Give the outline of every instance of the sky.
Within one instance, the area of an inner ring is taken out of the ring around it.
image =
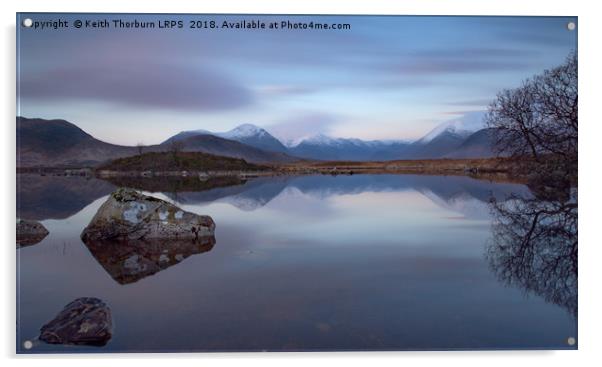
[[[201,129],[222,132],[247,122],[262,127],[284,141],[320,134],[346,138],[411,140],[420,138],[442,122],[461,117],[468,112],[485,110],[500,90],[517,87],[525,79],[562,63],[571,51],[576,50],[577,31],[567,30],[567,22],[577,22],[576,17],[476,17],[193,15],[51,14],[28,14],[16,16],[18,25],[25,16],[37,21],[66,20],[71,27],[62,29],[17,27],[17,112],[20,116],[68,120],[100,140],[126,145],[159,143],[180,131]],[[337,30],[239,29],[189,29],[190,20],[230,22],[259,20],[266,23],[286,21],[350,24],[350,29]],[[74,28],[73,21],[115,19],[160,22],[167,20],[183,20],[182,29],[110,29]]]

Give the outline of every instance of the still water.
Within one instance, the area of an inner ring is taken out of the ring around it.
[[[124,276],[122,259],[133,255],[136,249],[108,247],[88,248],[78,236],[116,185],[95,179],[20,175],[18,193],[18,216],[38,220],[51,232],[41,243],[17,250],[18,269],[17,342],[18,352],[106,352],[362,350],[502,349],[574,349],[566,340],[577,336],[576,229],[568,228],[563,238],[548,228],[562,222],[555,218],[532,218],[533,206],[542,205],[525,185],[484,181],[467,177],[398,175],[310,176],[263,178],[196,191],[145,190],[190,212],[210,215],[216,223],[215,241],[196,248],[176,247],[180,261],[161,269]],[[113,337],[104,347],[48,345],[36,339],[40,327],[55,317],[66,304],[79,297],[98,297],[110,306],[114,323]],[[534,223],[542,229],[533,241],[524,241],[523,231]],[[24,350],[23,341],[33,340],[33,349]],[[508,210],[497,211],[491,199]],[[138,256],[152,257],[153,248]]]

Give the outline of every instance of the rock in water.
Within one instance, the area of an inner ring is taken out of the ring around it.
[[[120,188],[111,194],[107,201],[102,205],[87,227],[83,230],[81,237],[84,242],[92,240],[112,239],[120,240],[159,239],[195,239],[206,236],[214,235],[215,224],[211,217],[198,215],[193,213],[186,212],[167,202],[150,196],[143,195],[132,189]]]
[[[49,233],[47,229],[40,223],[36,221],[30,220],[17,219],[16,230],[16,242],[19,247],[33,245],[38,243],[44,239]]]
[[[112,319],[110,309],[101,299],[85,297],[79,298],[66,305],[62,311],[51,321],[43,326],[40,330],[40,334],[39,339],[47,343],[54,344],[88,345],[101,346],[105,345],[112,338]]]

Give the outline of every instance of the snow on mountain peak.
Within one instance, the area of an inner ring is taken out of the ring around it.
[[[229,131],[220,134],[221,137],[230,139],[237,138],[242,138],[256,136],[262,137],[268,133],[263,129],[258,127],[252,124],[243,124]]]
[[[306,143],[312,145],[326,145],[330,146],[353,145],[361,147],[366,147],[387,146],[400,143],[407,144],[407,141],[399,140],[363,140],[355,138],[337,138],[328,136],[324,134],[319,134],[311,136],[294,139],[290,139],[283,143],[290,148],[294,148],[302,143]]]
[[[338,139],[333,138],[323,134],[316,134],[318,135],[311,136],[302,140],[302,142],[303,142],[320,145],[330,145],[337,142]]]
[[[440,124],[419,140],[422,143],[428,143],[444,132],[448,132],[460,135],[468,135],[484,128],[485,126],[483,117],[484,119],[485,111],[473,111],[465,114],[461,117],[452,120],[446,121]]]

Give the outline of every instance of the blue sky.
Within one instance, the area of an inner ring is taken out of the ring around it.
[[[19,112],[22,116],[67,119],[101,140],[120,144],[157,143],[182,130],[201,129],[224,131],[243,123],[252,123],[265,128],[282,139],[294,139],[318,133],[365,139],[417,139],[443,121],[456,118],[469,111],[484,110],[499,90],[518,86],[523,79],[561,63],[576,46],[577,31],[567,31],[566,24],[575,17],[420,17],[336,16],[204,16],[87,14],[26,14],[35,20],[115,19],[153,21],[170,19],[184,20],[185,28],[172,30],[158,29],[44,29],[18,28]],[[188,29],[188,19],[217,20],[260,20],[267,23],[281,20],[351,24],[351,30],[258,30]]]

